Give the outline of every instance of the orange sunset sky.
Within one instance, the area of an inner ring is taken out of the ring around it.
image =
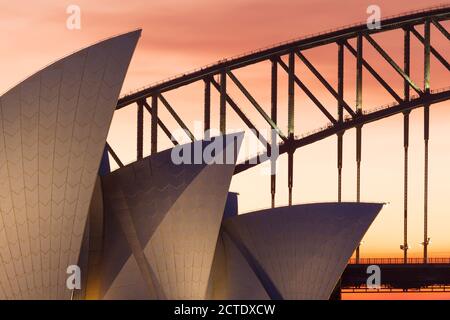
[[[166,0],[92,1],[20,0],[12,1],[0,0],[0,63],[1,67],[0,88],[1,93],[54,60],[102,39],[142,27],[143,32],[124,84],[123,93],[221,59],[286,40],[366,20],[368,5],[380,5],[382,17],[442,4],[439,0],[401,1],[371,0],[367,1],[291,0],[204,0],[184,1]],[[403,256],[399,246],[403,241],[403,118],[399,115],[363,127],[362,201],[388,202],[365,237],[361,250],[361,257]],[[429,231],[432,241],[429,249],[431,257],[450,257],[450,212],[448,202],[450,191],[450,101],[431,106]],[[336,136],[298,150],[295,154],[294,203],[337,201]],[[410,256],[421,256],[423,236],[423,110],[417,109],[411,115],[409,190],[409,234]],[[270,178],[256,167],[233,178],[231,190],[240,193],[240,213],[270,206]],[[124,163],[134,161],[136,154],[136,109],[134,105],[116,112],[108,140]],[[203,83],[199,82],[164,95],[191,128],[203,118]],[[270,63],[264,62],[234,72],[266,111],[270,112]],[[295,88],[296,134],[301,134],[325,125],[327,120],[299,88]],[[356,200],[355,137],[354,130],[349,130],[344,137],[343,201]],[[337,83],[337,47],[333,44],[303,52],[333,86]],[[395,101],[369,74],[364,73],[363,109],[370,109]],[[365,57],[401,96],[403,85],[401,77],[365,42]],[[297,61],[296,72],[334,116],[337,111],[336,102],[301,62]],[[401,30],[373,36],[401,66],[403,39]],[[352,107],[355,103],[355,59],[346,51],[345,58],[345,99]],[[419,86],[423,86],[423,46],[412,36],[412,78]],[[279,68],[279,126],[287,132],[287,75]],[[268,128],[264,121],[245,98],[229,81],[230,94],[259,128]],[[287,158],[283,155],[279,161],[276,205],[287,205]],[[449,72],[432,56],[431,73],[431,89],[449,87]],[[66,29],[67,8],[71,3],[81,7],[81,30]],[[450,43],[432,26],[432,44],[446,59],[450,61]],[[244,130],[245,126],[230,109],[226,125],[231,130]],[[212,88],[213,127],[218,127],[218,95]],[[160,107],[161,118],[171,128],[176,128],[175,122]],[[160,131],[159,149],[164,149],[172,144]],[[145,132],[146,154],[150,149],[150,132],[148,124]],[[243,149],[239,159],[247,158]],[[442,22],[449,31],[450,23]]]

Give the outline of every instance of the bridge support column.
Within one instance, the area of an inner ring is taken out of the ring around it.
[[[158,94],[154,94],[152,97],[152,107],[151,128],[151,154],[153,154],[157,153],[157,135],[158,115]]]
[[[292,198],[293,176],[293,157],[292,142],[294,139],[294,133],[295,103],[294,81],[295,71],[295,53],[293,52],[289,53],[288,75],[288,141],[289,145],[288,160],[288,183],[289,199],[288,201],[289,205],[292,205]]]
[[[360,196],[361,192],[360,187],[361,174],[360,176],[361,162],[362,138],[362,126],[358,126],[356,129],[357,134],[356,135],[356,152],[357,174],[356,181],[357,185],[356,196],[358,204],[360,201]],[[355,252],[356,263],[359,263],[360,255],[360,245],[357,246],[356,253]]]
[[[357,53],[356,57],[357,61],[356,66],[356,109],[357,115],[362,113],[362,90],[363,72],[362,68],[363,64],[363,38],[361,34],[360,33],[357,37]]]
[[[288,181],[289,199],[289,206],[293,205],[292,204],[292,196],[293,178],[293,166],[294,154],[291,150],[288,154]]]
[[[356,194],[357,202],[360,202],[361,186],[360,187],[361,176],[360,172],[361,166],[361,161],[362,141],[362,128],[363,127],[359,126],[356,129],[357,134],[356,135],[356,146],[357,144],[356,152],[357,172],[357,192]]]
[[[338,91],[337,89],[338,97],[338,120],[339,124],[343,124],[343,113],[344,91],[344,46],[341,42],[338,45]],[[343,132],[339,132],[337,136],[337,157],[338,179],[338,202],[342,202],[342,169],[343,147]]]
[[[363,38],[362,34],[358,34],[357,38],[356,73],[356,112],[357,116],[362,115],[362,86],[363,76],[362,72],[363,60]],[[356,183],[356,194],[357,202],[360,202],[360,174],[361,160],[362,138],[362,125],[356,127],[356,160],[357,164]],[[360,252],[360,246],[358,246],[356,250],[356,260],[359,264]]]
[[[404,239],[403,244],[401,247],[404,253],[404,263],[407,263],[408,251],[408,157],[409,135],[409,111],[404,114]]]
[[[425,108],[425,124],[424,155],[424,230],[423,251],[423,255],[424,263],[427,263],[428,259],[428,246],[429,242],[428,231],[428,153],[429,131],[429,104]]]
[[[427,263],[428,259],[428,246],[429,242],[428,231],[428,153],[429,131],[429,119],[430,115],[429,104],[424,106],[424,175],[424,226],[423,255],[424,263]],[[424,89],[425,95],[430,95],[430,20],[426,20],[424,24]]]
[[[144,119],[143,115],[144,111],[144,107],[142,101],[138,101],[137,104],[137,160],[141,160],[143,157],[143,127]]]
[[[357,116],[362,115],[362,86],[363,76],[362,72],[363,52],[363,38],[360,33],[357,37],[357,55],[356,78],[356,110]],[[356,126],[356,151],[357,173],[357,177],[356,181],[357,185],[357,202],[360,202],[360,167],[361,163],[362,133],[362,126]]]
[[[407,263],[408,255],[408,159],[409,137],[409,117],[410,111],[404,112],[404,231],[404,236],[403,245],[399,247],[403,250],[404,259],[404,263]],[[410,74],[410,30],[405,28],[404,35],[404,72],[409,78]],[[410,96],[410,86],[409,82],[405,78],[404,83],[404,100],[409,102]]]
[[[276,125],[277,121],[277,88],[278,84],[277,77],[277,69],[278,65],[276,59],[272,60],[271,77],[271,118]],[[276,182],[276,159],[274,160],[271,154],[271,207],[274,208],[275,206]],[[277,135],[272,128],[271,140],[272,146],[275,146],[277,142]],[[273,148],[271,148],[271,153],[272,153]]]
[[[226,83],[226,79],[227,75],[225,70],[223,70],[220,75],[220,131],[222,135],[226,134],[226,100],[227,94]]]
[[[209,78],[208,78],[204,80],[205,84],[204,93],[204,139],[209,139],[210,137],[210,126],[211,98],[211,83]]]
[[[343,148],[343,137],[342,133],[338,133],[338,140],[337,149],[338,147],[337,156],[338,178],[338,202],[342,202],[342,168]]]
[[[294,117],[295,99],[294,84],[295,84],[294,80],[295,74],[295,56],[294,52],[289,53],[288,74],[288,134],[289,138],[292,138],[294,134]]]

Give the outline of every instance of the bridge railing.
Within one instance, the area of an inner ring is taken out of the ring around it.
[[[404,258],[360,258],[358,264],[355,258],[349,260],[348,264],[357,264],[368,265],[391,264],[404,264]],[[426,264],[450,264],[450,258],[428,258]],[[425,264],[424,258],[408,258],[406,264]]]

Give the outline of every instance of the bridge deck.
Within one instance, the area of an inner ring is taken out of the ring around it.
[[[342,276],[341,289],[342,292],[394,292],[409,291],[432,292],[450,292],[450,258],[429,258],[426,264],[422,258],[409,258],[405,264],[403,258],[369,258],[365,259],[360,259],[358,265],[354,259],[350,260],[348,265]],[[366,282],[370,274],[366,273],[368,265],[376,265],[380,267],[381,284],[380,288],[375,289],[367,288]]]

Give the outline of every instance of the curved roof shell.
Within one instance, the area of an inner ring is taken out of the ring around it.
[[[128,67],[141,32],[139,30],[105,40],[68,56],[48,66],[17,85],[0,97],[0,263],[0,299],[70,299],[71,291],[66,288],[67,266],[77,264],[86,219],[93,190],[112,117]]]
[[[244,214],[223,221],[222,242],[218,249],[223,251],[215,255],[226,265],[225,272],[213,272],[212,297],[219,299],[253,299],[257,298],[282,299],[328,299],[336,285],[347,264],[348,260],[384,204],[364,203],[316,203],[275,208]]]

